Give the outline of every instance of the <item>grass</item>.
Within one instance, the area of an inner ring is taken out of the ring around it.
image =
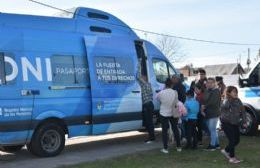
[[[83,163],[78,165],[61,167],[64,168],[125,168],[224,168],[228,167],[251,168],[260,168],[260,137],[248,137],[242,136],[241,141],[236,150],[236,155],[244,161],[237,165],[235,165],[228,163],[227,159],[221,154],[219,150],[212,152],[206,152],[201,149],[195,150],[184,150],[180,153],[175,150],[172,146],[169,154],[164,154],[159,151],[159,149],[146,152],[139,153],[128,155],[121,156],[107,160],[98,160],[93,162]],[[221,146],[225,146],[226,142],[227,141],[223,140]]]

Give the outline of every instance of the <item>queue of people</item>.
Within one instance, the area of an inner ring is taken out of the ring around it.
[[[220,149],[219,136],[218,138],[217,125],[218,121],[220,120],[222,124],[222,128],[228,140],[228,145],[220,151],[227,159],[228,157],[230,163],[238,163],[241,161],[235,157],[235,146],[237,146],[239,142],[239,133],[240,117],[242,114],[242,122],[245,122],[245,113],[241,102],[237,96],[237,89],[233,86],[229,86],[226,88],[222,77],[211,78],[207,78],[205,70],[200,69],[198,74],[199,78],[191,83],[190,89],[186,92],[181,80],[178,75],[173,75],[171,79],[169,77],[165,82],[165,88],[158,93],[156,97],[160,103],[160,118],[162,129],[162,135],[163,149],[160,151],[166,154],[169,153],[168,146],[168,129],[171,128],[173,133],[176,144],[176,148],[178,152],[182,152],[181,143],[181,139],[186,139],[186,144],[183,149],[196,149],[203,144],[203,135],[208,134],[210,138],[209,145],[204,149],[207,151],[215,151],[216,149]],[[153,125],[149,114],[152,110],[152,92],[149,84],[145,78],[139,78],[140,80],[142,91],[144,115],[145,119],[145,124],[149,134],[148,142],[155,140],[154,133],[154,126],[149,126],[149,123]],[[246,127],[246,123],[242,125]]]

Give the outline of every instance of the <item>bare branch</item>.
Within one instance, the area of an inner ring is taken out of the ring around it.
[[[163,54],[173,63],[180,62],[185,60],[186,54],[184,53],[180,43],[175,39],[171,37],[163,36],[159,38],[158,38],[156,42],[156,45]]]

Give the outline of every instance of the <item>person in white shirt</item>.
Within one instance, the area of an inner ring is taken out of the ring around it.
[[[166,153],[168,153],[168,137],[169,121],[173,130],[175,141],[176,139],[177,151],[181,152],[180,138],[179,131],[177,127],[178,121],[178,120],[180,116],[178,109],[177,102],[178,104],[178,95],[176,91],[172,89],[172,84],[171,79],[167,79],[165,83],[165,89],[159,92],[157,96],[157,98],[160,102],[160,119],[162,126],[162,133],[163,147],[164,147],[161,151],[161,152]]]

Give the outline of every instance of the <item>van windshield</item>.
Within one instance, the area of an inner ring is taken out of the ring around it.
[[[248,79],[249,79],[249,84],[252,86],[260,86],[260,63],[257,64],[257,65],[251,72]]]
[[[260,61],[256,62],[256,64],[254,64],[249,72],[242,76],[244,79],[248,79],[250,75],[251,74],[253,74],[251,73],[255,70],[253,69],[259,68]]]

